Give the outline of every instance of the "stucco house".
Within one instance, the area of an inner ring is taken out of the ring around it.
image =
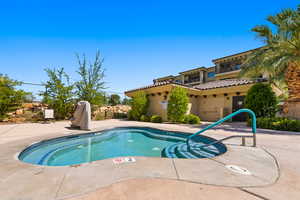
[[[263,78],[253,80],[245,79],[240,79],[239,76],[241,65],[248,55],[249,54],[257,49],[253,49],[244,52],[219,58],[213,60],[214,66],[206,68],[207,67],[200,67],[181,72],[175,76],[172,75],[155,79],[153,80],[153,84],[125,92],[126,96],[133,97],[136,92],[143,91],[147,94],[150,103],[148,111],[150,115],[157,114],[161,116],[166,120],[167,118],[167,104],[170,92],[175,87],[183,87],[187,89],[190,103],[188,112],[199,116],[203,121],[215,121],[243,107],[243,101],[247,92],[251,86],[257,82],[264,81]],[[232,119],[234,121],[245,121],[245,115],[239,115]]]

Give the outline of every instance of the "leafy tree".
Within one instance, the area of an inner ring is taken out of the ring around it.
[[[146,92],[140,91],[133,96],[131,103],[131,106],[132,108],[130,112],[130,118],[134,119],[135,120],[140,120],[141,116],[146,114],[147,113],[148,105],[148,99],[145,93]]]
[[[188,104],[189,100],[188,98],[186,89],[180,87],[176,87],[172,89],[168,103],[167,110],[167,115],[169,120],[173,122],[182,122],[183,119],[188,109]]]
[[[41,94],[43,97],[43,102],[49,105],[49,109],[50,108],[54,109],[54,114],[56,119],[66,119],[70,117],[71,117],[71,113],[73,109],[74,102],[73,98],[74,92],[73,93],[74,85],[70,83],[69,78],[69,76],[65,73],[64,68],[56,69],[48,69],[50,68],[46,69],[45,70],[48,76],[49,80],[45,83],[46,91]]]
[[[245,99],[245,107],[250,109],[254,111],[257,117],[274,117],[276,113],[277,109],[277,101],[275,93],[273,92],[271,86],[268,84],[258,83],[254,85],[249,89]]]
[[[109,103],[109,104],[113,106],[117,105],[121,103],[120,98],[120,96],[116,94],[112,94],[111,96],[110,94]]]
[[[81,80],[76,82],[75,84],[76,88],[76,92],[80,100],[84,100],[89,102],[93,105],[103,105],[105,102],[105,95],[103,91],[104,88],[105,90],[105,82],[103,82],[104,74],[104,70],[102,66],[103,64],[103,59],[101,59],[99,50],[98,52],[97,50],[95,59],[93,63],[88,63],[87,59],[86,58],[84,54],[81,60],[80,56],[77,53],[77,57],[79,66],[79,70],[77,71],[81,78]]]
[[[33,102],[35,100],[35,96],[31,93],[27,93],[24,98],[24,102],[29,103]]]
[[[3,120],[7,115],[7,113],[11,112],[16,110],[24,100],[26,95],[29,94],[21,90],[17,90],[16,87],[17,86],[21,84],[20,82],[10,79],[8,76],[0,74],[0,120]]]
[[[274,28],[264,25],[257,26],[252,29],[257,35],[258,37],[262,39],[266,46],[257,50],[252,53],[242,67],[241,75],[248,77],[256,77],[262,74],[267,75],[270,83],[279,88],[283,91],[283,94],[288,94],[288,101],[300,101],[300,78],[300,4],[298,10],[288,9],[283,10],[279,13],[273,16],[268,16],[267,21],[274,25]]]
[[[131,103],[131,99],[129,99],[125,97],[122,102],[123,105],[130,105]]]

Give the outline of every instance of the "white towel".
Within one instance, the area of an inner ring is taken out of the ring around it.
[[[91,107],[89,102],[85,101],[79,101],[77,104],[76,109],[73,115],[73,119],[71,121],[72,126],[80,127],[80,129],[85,130],[90,130],[91,126]]]

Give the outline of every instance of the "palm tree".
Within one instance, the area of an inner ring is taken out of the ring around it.
[[[242,67],[241,76],[253,78],[262,75],[266,75],[270,83],[288,94],[287,100],[286,102],[300,102],[300,4],[297,10],[289,9],[285,9],[273,16],[268,16],[267,21],[271,23],[272,27],[265,25],[261,25],[257,26],[252,29],[263,41],[266,45],[250,54]]]

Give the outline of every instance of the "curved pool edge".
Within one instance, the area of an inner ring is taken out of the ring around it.
[[[94,160],[90,162],[85,162],[76,164],[66,165],[56,165],[52,166],[33,163],[24,162],[21,157],[24,154],[28,151],[43,144],[66,139],[72,139],[76,138],[83,137],[95,136],[105,134],[105,132],[110,131],[117,129],[147,129],[159,131],[166,132],[174,134],[181,134],[187,137],[193,133],[186,132],[173,130],[164,129],[148,126],[114,126],[116,127],[100,129],[90,131],[86,131],[78,133],[71,133],[71,135],[67,135],[56,137],[49,138],[38,141],[31,142],[31,144],[29,145],[24,149],[18,153],[17,157],[19,161],[24,163],[38,166],[51,167],[62,167],[76,165],[80,165],[99,161],[103,160],[116,158],[121,157],[149,157],[147,156],[121,156],[106,158],[107,159]],[[228,153],[228,149],[227,146],[223,143],[221,142],[216,145],[222,147],[220,148],[224,148],[224,151],[219,154],[212,156],[214,157],[202,158],[194,158],[197,159],[210,159],[218,157]],[[210,137],[206,135],[199,135],[194,137],[203,138],[207,139],[211,141],[218,141],[212,137]],[[155,158],[172,159],[188,159],[186,158],[171,158],[157,157]],[[162,134],[156,133],[152,133],[155,135],[160,135]]]

